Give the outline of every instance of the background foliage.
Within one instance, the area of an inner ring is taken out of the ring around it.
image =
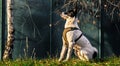
[[[120,54],[119,44],[120,38],[120,1],[118,0],[34,0],[14,0],[14,5],[13,7],[14,19],[15,37],[13,53],[13,57],[14,59],[19,58],[31,57],[42,58],[48,57],[49,55],[58,57],[61,49],[62,41],[61,39],[65,21],[61,19],[59,15],[61,12],[62,11],[66,11],[74,8],[75,5],[77,1],[77,3],[79,10],[78,16],[80,21],[79,26],[83,32],[84,35],[89,39],[93,46],[97,47],[99,51],[99,56],[105,57],[108,56],[116,55],[119,56]],[[5,36],[4,34],[0,34],[0,36],[3,35],[6,37],[6,25],[7,27],[6,23],[2,28],[1,30],[0,33],[5,33]],[[2,38],[4,40],[4,44],[6,38]],[[0,23],[5,23],[7,22],[4,21]],[[5,16],[2,17],[5,18]],[[5,30],[2,30],[3,29],[5,29]]]

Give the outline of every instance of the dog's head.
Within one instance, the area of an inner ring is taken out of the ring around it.
[[[62,14],[60,16],[64,19],[66,20],[68,17],[76,17],[77,13],[77,10],[75,9],[71,10],[70,10],[66,12],[62,12]]]

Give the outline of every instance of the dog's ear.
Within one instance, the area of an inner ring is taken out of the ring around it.
[[[75,14],[74,10],[70,10],[66,12],[65,13],[65,14],[71,17],[72,17],[76,16],[76,12]]]
[[[75,17],[77,14],[77,9],[75,9],[77,8],[73,9]]]
[[[72,10],[75,12],[77,12],[77,9],[75,8]]]

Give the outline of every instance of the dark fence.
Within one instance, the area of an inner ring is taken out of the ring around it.
[[[14,24],[15,32],[14,37],[15,35],[14,47],[13,52],[12,54],[14,59],[19,58],[34,57],[39,59],[40,58],[45,58],[51,56],[58,57],[61,49],[62,43],[62,39],[61,39],[65,21],[60,18],[59,14],[56,13],[56,9],[59,9],[65,3],[64,0],[53,0],[55,1],[49,0],[14,0],[13,12],[14,18]],[[119,50],[120,33],[119,32],[120,27],[119,26],[117,23],[120,23],[120,22],[113,21],[116,23],[112,23],[110,23],[106,13],[103,8],[105,7],[100,7],[98,8],[93,8],[93,11],[98,9],[101,17],[99,18],[97,18],[87,12],[81,12],[79,19],[80,21],[79,26],[84,35],[89,39],[93,46],[95,46],[99,51],[99,57],[103,57],[115,55],[120,55]],[[5,49],[1,49],[4,48],[6,37],[6,30],[7,25],[5,19],[5,7],[4,3],[3,13],[4,19],[0,14],[0,45],[2,48],[1,47],[0,51],[2,51]],[[1,10],[2,9],[0,6],[0,13],[2,13]],[[4,21],[1,21],[1,17],[2,19]],[[6,25],[4,26],[2,28],[2,25]],[[1,56],[3,54],[1,53],[0,53]],[[2,5],[1,3],[0,5]],[[102,5],[104,5],[103,3]]]

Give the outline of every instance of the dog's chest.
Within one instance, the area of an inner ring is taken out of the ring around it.
[[[66,21],[64,28],[65,27],[66,28],[71,27],[75,27],[79,28],[77,24],[77,20],[76,22],[75,18],[68,18]]]

